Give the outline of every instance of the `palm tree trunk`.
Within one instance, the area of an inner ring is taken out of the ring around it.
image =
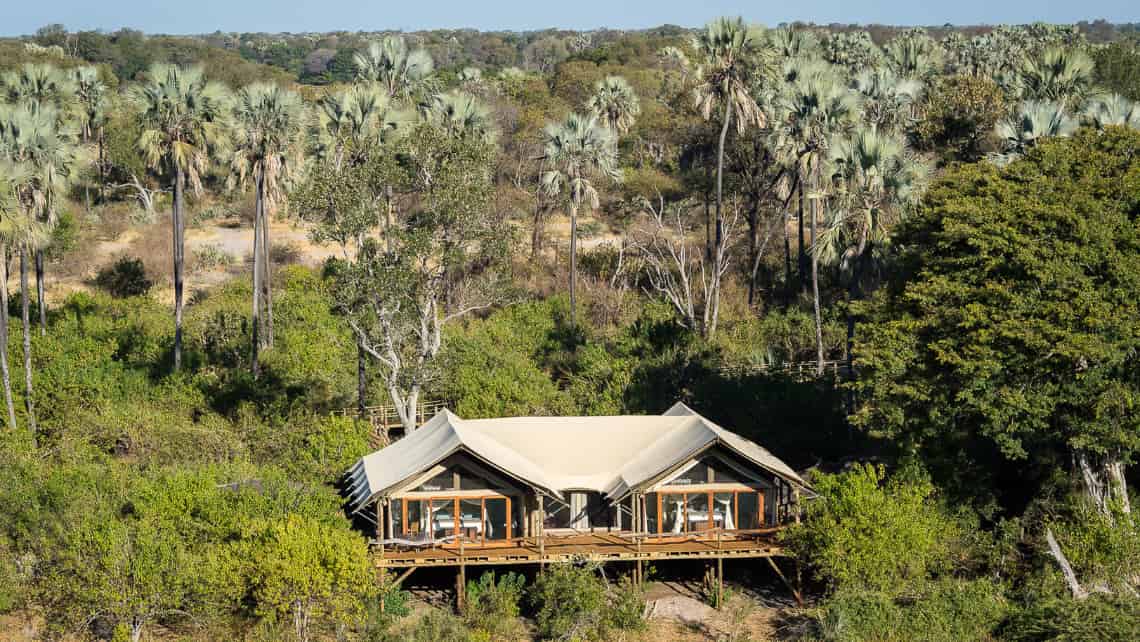
[[[800,179],[798,189],[798,267],[801,291],[807,285],[807,279],[805,278],[808,266],[807,262],[806,249],[805,228],[804,224],[805,212],[805,204],[806,200],[804,190],[806,181]]]
[[[24,242],[20,247],[20,260],[21,315],[22,319],[24,367],[25,383],[25,407],[29,429],[34,445],[37,438],[37,427],[34,410],[31,347],[31,332],[28,273],[28,246]]]
[[[811,264],[811,276],[816,339],[817,345],[817,375],[822,376],[824,369],[824,350],[822,334],[822,325],[820,301],[818,273],[819,258],[814,246],[817,240],[817,233],[819,201],[818,197],[813,199],[811,206],[811,231],[812,241]],[[818,174],[814,183],[818,186]]]
[[[571,203],[570,255],[569,293],[570,317],[570,327],[576,328],[576,285],[577,263],[577,221],[578,207],[577,203]]]
[[[261,244],[261,250],[263,255],[261,263],[263,273],[261,281],[262,297],[264,304],[264,320],[265,324],[264,333],[264,343],[265,347],[271,347],[274,342],[271,277],[271,259],[269,232],[269,222],[263,194],[262,201],[260,230],[262,235]],[[262,188],[264,193],[264,181]]]
[[[99,200],[100,204],[104,203],[106,199],[105,195],[106,175],[105,144],[105,139],[104,128],[100,126],[98,137],[98,158],[99,180]]]
[[[251,372],[254,379],[258,378],[260,372],[259,359],[259,352],[262,339],[261,334],[261,263],[262,259],[261,244],[262,235],[260,231],[261,223],[261,212],[263,205],[263,173],[259,168],[255,183],[255,209],[253,243],[253,270],[251,336]]]
[[[173,365],[175,371],[180,370],[182,362],[183,290],[184,247],[183,236],[183,170],[177,159],[174,159],[174,194],[172,206],[172,229],[173,251],[175,327]]]
[[[37,248],[34,253],[35,272],[37,296],[37,301],[40,335],[46,336],[46,313],[44,255],[43,250]]]
[[[726,99],[726,103],[723,122],[718,141],[716,188],[715,228],[714,249],[714,255],[719,256],[723,242],[723,216],[722,201],[724,153],[724,149],[732,115],[732,104],[731,100]]]
[[[8,359],[9,335],[8,292],[8,266],[7,249],[5,244],[0,243],[0,377],[2,381],[7,414],[8,427],[13,430],[17,427],[9,366]]]

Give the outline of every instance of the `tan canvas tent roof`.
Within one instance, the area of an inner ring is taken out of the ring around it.
[[[464,420],[445,409],[415,431],[387,447],[362,458],[348,472],[347,494],[354,513],[457,452],[464,452],[541,491],[560,499],[562,490],[598,491],[613,499],[717,444],[775,475],[801,486],[807,485],[790,467],[760,446],[714,424],[679,402],[661,416],[528,417]]]

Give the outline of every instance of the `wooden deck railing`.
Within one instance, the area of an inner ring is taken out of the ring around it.
[[[852,370],[850,364],[847,360],[829,360],[823,362],[822,374],[820,374],[820,365],[817,361],[797,362],[789,362],[765,364],[723,364],[715,369],[719,374],[743,376],[760,374],[788,376],[798,381],[806,381],[823,377],[834,378],[850,377]]]
[[[391,443],[394,432],[402,432],[404,428],[395,406],[391,404],[366,406],[362,411],[358,408],[352,408],[335,411],[336,415],[357,418],[368,421],[370,428],[370,437],[371,445],[376,448],[381,448]],[[418,405],[416,413],[416,426],[421,425],[447,406],[448,402],[440,400],[423,401]]]

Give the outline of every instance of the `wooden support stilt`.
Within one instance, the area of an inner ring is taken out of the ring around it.
[[[723,557],[718,556],[717,561],[717,585],[716,606],[718,610],[722,608],[723,604],[724,587],[723,564]]]
[[[464,606],[465,596],[465,583],[466,585],[465,568],[464,543],[462,536],[459,539],[459,567],[457,577],[456,603],[457,611],[461,612]]]
[[[785,576],[771,556],[765,558],[781,580],[792,593],[796,601],[798,606],[803,607],[804,603],[801,593],[797,590]]]

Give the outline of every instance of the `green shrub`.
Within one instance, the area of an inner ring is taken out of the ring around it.
[[[937,504],[934,485],[924,474],[899,474],[888,481],[882,466],[858,465],[849,471],[834,475],[819,475],[812,482],[820,496],[807,504],[807,519],[785,533],[785,539],[796,555],[810,565],[816,577],[833,589],[867,590],[893,595],[916,590],[930,578],[950,568],[952,550],[961,538],[961,526]]]
[[[987,580],[964,581],[949,579],[929,584],[925,592],[903,598],[876,591],[842,590],[827,599],[816,614],[815,634],[825,640],[845,641],[878,640],[896,640],[900,642],[914,640],[956,642],[962,640],[981,640],[990,639],[1006,612],[1006,605],[999,586]]]
[[[1086,599],[1078,601],[1068,597],[1057,597],[1047,598],[1015,611],[1003,625],[999,632],[1003,640],[1034,642],[1048,640],[1084,641],[1101,640],[1133,640],[1140,629],[1140,599],[1133,597],[1095,594]]]
[[[484,572],[477,581],[468,582],[466,586],[462,615],[468,626],[486,632],[499,639],[514,639],[519,631],[519,602],[523,594],[525,579],[521,574],[507,573],[499,577],[497,581],[494,572]]]
[[[646,627],[645,614],[646,602],[644,589],[635,582],[629,575],[622,577],[615,585],[610,587],[607,608],[607,623],[612,627],[619,630],[630,631],[642,630]]]
[[[148,278],[146,269],[142,260],[138,258],[122,256],[111,265],[101,269],[95,279],[95,284],[115,297],[122,298],[141,296],[147,294],[153,286],[153,282]]]
[[[533,586],[529,597],[535,608],[535,616],[539,637],[546,639],[603,639],[606,629],[605,612],[607,597],[606,583],[597,574],[596,565],[577,565],[569,563],[550,565],[539,576]]]

